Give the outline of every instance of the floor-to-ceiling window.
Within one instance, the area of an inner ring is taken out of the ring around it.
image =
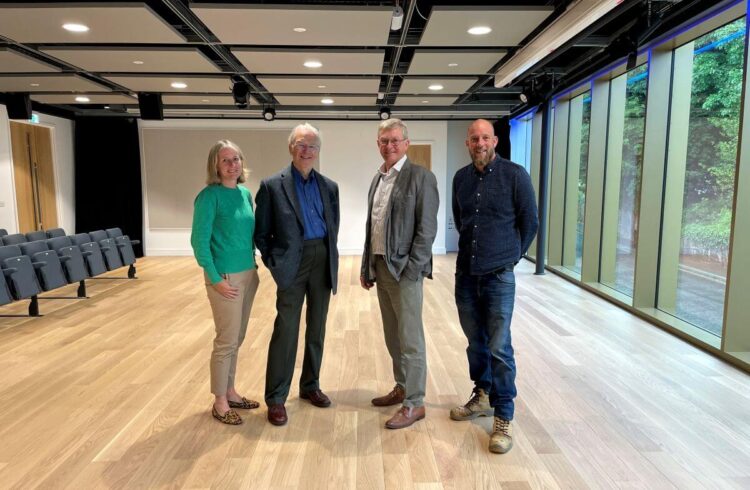
[[[736,170],[745,43],[745,18],[740,18],[681,46],[674,50],[670,131],[664,203],[664,215],[658,301],[657,308],[716,335],[721,335],[723,319]]]
[[[565,196],[565,212],[563,250],[563,266],[580,275],[583,251],[583,242],[588,161],[591,112],[591,92],[587,91],[570,100],[568,132],[568,139]]]
[[[638,236],[638,224],[640,189],[642,173],[648,68],[645,64],[611,80],[607,145],[606,175],[602,235],[602,245],[600,271],[600,282],[630,297],[633,293],[636,248]]]

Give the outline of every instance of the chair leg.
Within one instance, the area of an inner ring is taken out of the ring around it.
[[[79,287],[77,292],[77,296],[80,298],[86,298],[86,289],[85,280],[81,280],[79,284]]]
[[[133,263],[129,265],[128,274],[128,279],[129,277],[131,279],[136,278],[136,269]]]
[[[39,313],[38,299],[36,295],[35,295],[31,297],[31,299],[28,311],[29,312],[29,316],[36,317],[41,316]]]

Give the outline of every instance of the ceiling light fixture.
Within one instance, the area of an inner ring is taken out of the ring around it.
[[[322,63],[319,61],[314,60],[304,61],[304,66],[308,68],[318,68],[322,67]]]
[[[428,85],[428,89],[432,91],[439,91],[444,89],[444,86],[440,84],[433,84],[429,86]]]
[[[70,32],[79,33],[87,32],[90,30],[88,26],[81,24],[71,23],[67,23],[62,26],[62,28]]]
[[[109,105],[105,105],[104,108],[105,109],[110,109],[110,106]]]
[[[379,118],[382,120],[386,120],[390,118],[391,117],[391,113],[390,109],[386,106],[382,106],[379,111]]]
[[[264,120],[269,121],[269,122],[274,120],[276,115],[276,110],[272,107],[268,107],[263,110],[263,114],[262,115]]]
[[[134,60],[132,63],[136,65],[142,65],[145,63],[141,60]]]
[[[306,32],[307,29],[303,27],[297,27],[293,28],[294,33],[295,32],[300,33]]]
[[[182,89],[187,88],[187,84],[183,82],[172,82],[171,85],[171,87],[178,89]]]
[[[485,26],[475,26],[470,28],[467,32],[470,34],[475,35],[485,35],[491,32],[493,30],[489,27]]]
[[[404,13],[402,8],[400,6],[396,5],[393,10],[393,13],[391,25],[391,31],[397,31],[401,29],[403,22]]]
[[[424,104],[428,104],[429,102],[429,100],[422,100],[421,103]]]
[[[202,99],[201,102],[206,103],[210,102],[210,100],[208,99]]]
[[[450,63],[449,62],[448,67],[457,67],[458,65],[458,63]]]
[[[38,83],[30,83],[30,86],[33,87],[38,87],[41,85]]]
[[[330,98],[323,98],[325,99],[321,99],[321,103],[326,105],[330,105],[334,103],[334,100]]]
[[[317,85],[318,90],[319,89],[323,89],[327,87],[326,85]]]
[[[87,97],[83,96],[79,96],[75,98],[75,102],[86,103],[90,102],[90,99]]]

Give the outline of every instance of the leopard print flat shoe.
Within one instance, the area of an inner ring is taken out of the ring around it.
[[[214,406],[212,409],[212,416],[216,419],[225,424],[232,425],[239,425],[243,423],[242,419],[232,408],[222,415],[221,415]]]
[[[229,400],[228,403],[231,408],[246,409],[255,409],[260,406],[259,402],[242,397],[241,401],[233,401]]]

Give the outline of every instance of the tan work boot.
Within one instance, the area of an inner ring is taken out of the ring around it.
[[[513,443],[512,438],[512,434],[511,421],[503,419],[499,417],[494,417],[493,431],[490,437],[489,446],[489,450],[490,452],[503,454],[508,452],[512,447]]]
[[[467,403],[462,406],[454,407],[450,412],[450,418],[457,421],[462,421],[474,419],[480,416],[493,416],[494,410],[490,405],[489,396],[483,389],[479,388],[474,390],[473,394]]]

